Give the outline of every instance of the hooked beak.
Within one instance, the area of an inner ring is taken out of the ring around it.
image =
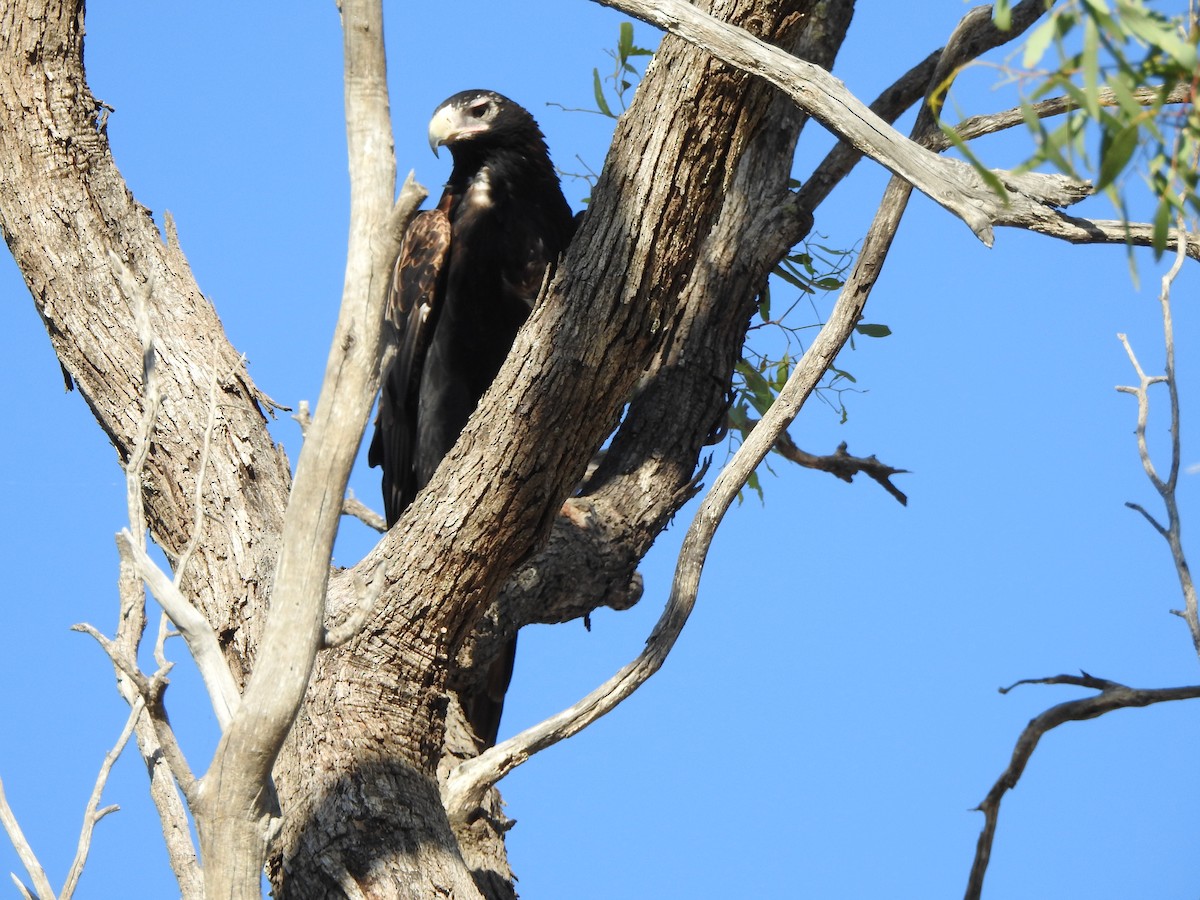
[[[429,124],[428,134],[430,147],[434,154],[438,157],[438,148],[443,145],[448,145],[467,136],[487,130],[487,126],[475,120],[465,119],[462,111],[452,106],[446,106],[437,110]]]

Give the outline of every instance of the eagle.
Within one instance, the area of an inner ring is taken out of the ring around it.
[[[368,456],[369,465],[381,467],[386,524],[393,525],[449,452],[511,349],[516,333],[530,313],[546,277],[572,238],[575,222],[552,163],[544,137],[531,113],[495,91],[475,89],[454,94],[436,108],[429,125],[429,143],[436,156],[440,146],[448,147],[454,165],[437,207],[418,213],[406,232],[393,273],[384,334],[393,351],[383,376],[376,428]],[[515,638],[488,670],[482,690],[459,691],[464,711],[481,749],[494,744],[515,655]]]

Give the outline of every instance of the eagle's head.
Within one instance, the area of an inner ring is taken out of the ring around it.
[[[448,146],[454,154],[456,148],[480,151],[487,147],[516,146],[533,142],[541,145],[544,139],[532,115],[517,103],[498,93],[489,90],[473,89],[458,93],[445,100],[435,111],[429,125],[429,140],[431,148],[437,156],[439,146]]]

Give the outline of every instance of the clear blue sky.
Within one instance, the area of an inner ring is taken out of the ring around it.
[[[582,735],[537,757],[501,784],[516,826],[508,843],[524,900],[951,897],[961,895],[982,817],[972,811],[1005,765],[1019,731],[1034,714],[1079,692],[1035,686],[1001,697],[998,685],[1080,669],[1145,688],[1200,680],[1184,624],[1166,612],[1181,603],[1165,546],[1123,501],[1156,502],[1134,453],[1134,400],[1112,390],[1133,377],[1115,333],[1127,332],[1148,369],[1162,366],[1154,264],[1142,255],[1143,290],[1133,290],[1122,248],[1079,248],[1003,229],[990,251],[938,206],[915,197],[866,317],[893,328],[886,340],[863,339],[841,361],[866,392],[852,396],[846,425],[824,407],[806,409],[792,432],[806,450],[830,453],[839,441],[914,473],[898,479],[911,501],[904,509],[870,481],[849,485],[777,462],[764,478],[766,504],[752,498],[732,511],[713,549],[694,617],[665,669],[631,700]],[[261,388],[287,406],[316,396],[340,290],[347,225],[339,23],[332,3],[163,5],[140,1],[90,6],[87,65],[93,92],[116,108],[108,123],[117,161],[137,198],[156,213],[174,213],[184,250]],[[78,394],[64,394],[57,364],[24,286],[6,254],[0,262],[0,340],[10,382],[3,473],[6,644],[0,656],[0,777],[56,888],[63,880],[96,770],[126,718],[106,658],[70,625],[84,619],[111,633],[116,609],[114,533],[124,524],[122,472]],[[1200,735],[1194,705],[1172,704],[1069,725],[1049,735],[1003,810],[987,898],[1196,898],[1200,787],[1191,761]],[[562,168],[600,167],[612,123],[549,105],[590,106],[592,66],[605,66],[621,17],[592,3],[532,0],[525,3],[389,4],[388,38],[399,161],[435,192],[449,169],[426,148],[427,116],[441,99],[468,86],[497,88],[533,109]],[[579,623],[525,631],[503,733],[511,733],[574,701],[637,652],[664,602],[683,515],[645,564],[646,597],[633,612],[598,612],[589,635]],[[119,763],[104,799],[123,808],[99,826],[80,898],[163,898],[174,893],[140,762],[132,751]],[[903,16],[883,0],[864,0],[836,73],[866,100],[942,42],[967,7],[958,0],[937,0]],[[1193,264],[1176,292],[1186,464],[1200,461],[1195,350],[1200,338]],[[886,179],[867,163],[817,216],[832,247],[858,242]],[[183,664],[167,697],[195,769],[203,770],[216,737],[211,711]],[[958,98],[969,113],[1005,103],[986,89],[995,73],[976,71]],[[348,522],[336,562],[353,565],[373,539]],[[994,166],[1018,162],[1021,142],[997,138],[979,147]],[[796,165],[802,178],[830,143],[813,125]],[[377,505],[378,473],[361,465],[352,482],[359,496]],[[1199,475],[1183,477],[1179,501],[1196,526]],[[295,460],[299,432],[286,418],[273,427]],[[23,873],[9,845],[0,839],[0,870]],[[1166,439],[1161,401],[1151,430],[1161,452]],[[587,186],[568,181],[567,195],[577,209]]]

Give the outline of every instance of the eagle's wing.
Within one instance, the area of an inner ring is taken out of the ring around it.
[[[441,208],[420,212],[409,226],[393,271],[385,319],[385,346],[381,396],[375,434],[368,454],[369,465],[382,467],[385,514],[389,527],[396,521],[415,495],[414,450],[417,422],[417,405],[422,368],[444,292],[445,274],[451,231],[449,219]]]

